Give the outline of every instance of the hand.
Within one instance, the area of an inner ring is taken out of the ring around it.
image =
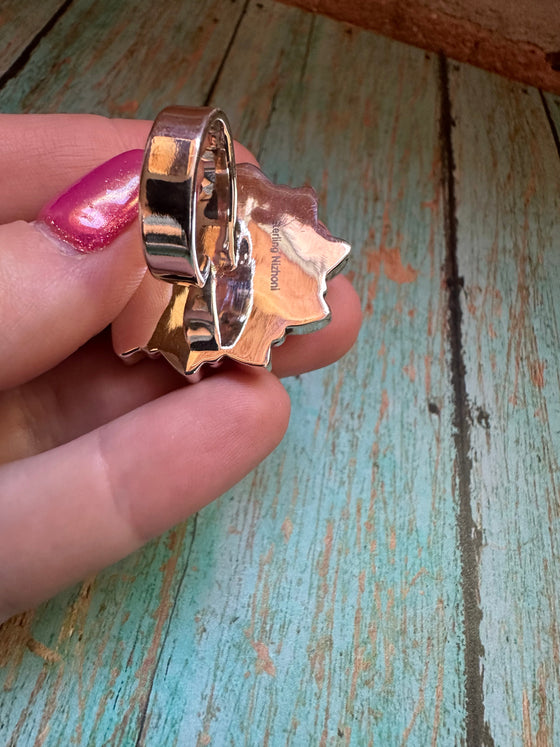
[[[133,221],[93,251],[76,251],[37,220],[42,206],[98,165],[124,151],[143,147],[151,124],[143,121],[111,120],[89,115],[0,115],[0,166],[4,177],[0,182],[0,351],[0,599],[0,621],[47,598],[64,587],[121,558],[229,489],[272,451],[282,438],[289,418],[289,399],[278,378],[324,366],[342,356],[355,340],[361,319],[358,297],[344,276],[331,281],[327,297],[333,317],[329,326],[311,335],[290,338],[273,352],[273,372],[228,366],[191,387],[164,362],[147,360],[128,368],[115,356],[106,328],[121,312],[146,273],[138,221]],[[256,163],[249,151],[236,145],[236,160]]]

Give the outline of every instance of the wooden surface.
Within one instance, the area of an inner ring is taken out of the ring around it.
[[[522,82],[549,90],[560,94],[560,14],[557,0],[443,0],[318,0],[281,0],[284,2],[377,32],[424,49],[447,55],[455,60],[472,64]]]
[[[272,2],[170,1],[155,15],[148,3],[73,0],[39,39],[27,61],[3,81],[0,98],[3,111],[92,111],[118,116],[151,116],[168,103],[216,103],[228,111],[237,136],[256,152],[270,177],[292,184],[313,183],[319,192],[322,215],[333,232],[353,242],[350,272],[363,301],[364,323],[357,347],[338,365],[285,382],[294,402],[291,424],[283,444],[252,475],[198,515],[119,564],[0,628],[0,745],[31,745],[516,745],[560,745],[560,681],[558,599],[560,516],[557,451],[560,426],[559,368],[560,180],[558,99],[354,28]],[[12,27],[0,31],[3,47]]]
[[[0,49],[0,86],[8,77],[17,73],[27,61],[46,31],[48,32],[68,4],[68,0],[44,0],[39,4],[24,4],[19,0],[2,0],[0,11],[1,40]]]

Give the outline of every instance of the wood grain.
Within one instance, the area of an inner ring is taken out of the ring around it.
[[[541,92],[542,103],[550,125],[559,156],[560,158],[560,96],[556,96],[552,94]]]
[[[285,442],[252,475],[198,515],[129,558],[0,629],[0,745],[459,745],[476,732],[480,744],[545,746],[560,741],[557,597],[559,508],[554,441],[559,428],[557,308],[560,164],[552,129],[560,121],[557,100],[460,65],[448,69],[446,61],[355,28],[272,2],[169,0],[161,14],[132,2],[75,0],[0,93],[2,108],[15,111],[94,111],[109,115],[150,116],[167,103],[216,103],[227,110],[238,138],[254,149],[270,177],[294,185],[313,183],[319,192],[321,214],[331,229],[354,244],[350,271],[363,302],[364,324],[358,345],[339,365],[287,381],[294,408]],[[463,400],[466,426],[458,426],[458,391]],[[472,544],[463,534],[473,521]]]
[[[450,57],[560,94],[560,17],[555,0],[541,0],[537,3],[525,0],[512,3],[505,0],[427,0],[411,3],[405,0],[288,0],[282,0],[312,12],[321,13],[340,21],[349,22],[407,43]]]
[[[288,383],[295,415],[283,446],[253,477],[200,515],[191,558],[197,569],[185,583],[195,598],[179,597],[156,674],[141,744],[153,744],[163,732],[171,743],[224,744],[431,744],[461,733],[464,716],[461,618],[457,587],[460,565],[455,541],[450,408],[444,345],[446,302],[440,275],[443,253],[439,163],[437,65],[421,53],[320,18],[314,19],[266,4],[250,6],[213,97],[228,110],[242,138],[257,148],[264,166],[275,179],[295,184],[313,180],[321,190],[321,206],[334,231],[350,239],[356,251],[351,265],[367,314],[359,345],[340,365]],[[197,681],[196,690],[183,691],[180,683]],[[169,702],[179,703],[180,718],[168,709]],[[184,645],[185,640],[197,641],[195,650]]]
[[[48,32],[52,25],[64,11],[68,4],[68,0],[44,0],[38,4],[23,3],[19,0],[3,0],[0,10],[0,80],[17,73],[18,61],[22,62],[27,56],[40,42],[41,38]]]
[[[459,274],[464,278],[463,313],[463,349],[471,422],[471,480],[473,513],[480,538],[480,592],[485,710],[495,745],[552,745],[560,743],[560,686],[558,582],[560,575],[560,502],[557,441],[560,428],[559,378],[560,362],[559,316],[560,158],[538,93],[467,67],[454,68],[450,80],[454,120],[453,141],[456,163]]]
[[[13,745],[71,743],[124,743],[122,734],[139,730],[161,639],[185,567],[194,524],[193,520],[117,566],[50,602],[40,612],[23,615],[2,627],[0,649],[2,696],[0,700],[0,743]],[[94,111],[101,114],[151,116],[172,99],[182,103],[203,104],[219,68],[238,19],[243,13],[243,4],[227,3],[228,14],[223,13],[225,3],[167,3],[168,13],[155,17],[147,5],[140,9],[136,3],[76,2],[48,33],[47,42],[39,45],[15,77],[7,81],[0,93],[0,100],[3,111]],[[100,720],[106,709],[117,717],[102,725]],[[87,29],[87,34],[76,34],[76,28]]]
[[[42,111],[91,112],[111,116],[134,117],[152,117],[169,102],[202,105],[210,91],[237,23],[243,14],[244,2],[238,1],[211,0],[203,3],[175,1],[167,4],[165,13],[155,13],[149,4],[133,4],[131,0],[115,3],[92,0],[76,0],[48,35],[48,43],[39,45],[19,75],[4,86],[0,99],[3,110],[18,112]]]

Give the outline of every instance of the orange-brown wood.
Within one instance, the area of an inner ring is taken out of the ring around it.
[[[556,93],[560,93],[560,10],[556,0],[510,2],[506,0],[425,0],[411,3],[406,0],[281,0],[287,3],[371,30],[401,41],[432,51],[442,52],[450,57]]]

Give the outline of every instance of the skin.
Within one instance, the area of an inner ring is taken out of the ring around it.
[[[124,556],[228,490],[263,460],[280,442],[288,425],[290,402],[279,378],[322,367],[339,358],[354,344],[361,318],[358,296],[344,277],[334,278],[326,297],[332,311],[332,323],[315,334],[291,338],[273,352],[273,372],[227,365],[192,387],[163,362],[148,360],[126,368],[114,355],[107,327],[126,305],[146,272],[138,225],[132,225],[104,250],[87,256],[63,251],[58,241],[33,223],[43,205],[96,166],[123,151],[143,147],[151,123],[141,121],[113,120],[87,115],[0,115],[0,162],[5,179],[0,180],[0,350],[3,362],[0,372],[0,621],[35,605],[64,588]],[[257,164],[253,156],[243,147],[236,144],[236,159]]]

